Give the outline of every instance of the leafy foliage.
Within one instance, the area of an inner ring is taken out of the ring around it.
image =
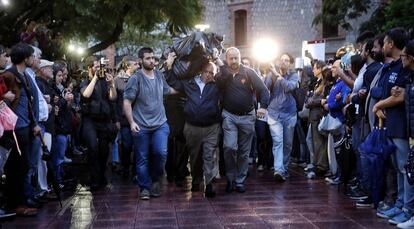
[[[0,8],[1,31],[0,42],[9,45],[17,42],[19,35],[22,30],[24,21],[29,18],[45,24],[52,33],[60,32],[66,40],[74,39],[84,41],[91,39],[99,42],[95,45],[87,50],[88,54],[94,53],[103,49],[117,41],[126,27],[141,32],[148,32],[152,30],[161,23],[167,23],[169,31],[173,34],[178,33],[185,32],[187,28],[192,27],[200,18],[202,9],[202,5],[199,0],[138,0],[134,1],[128,0],[13,0],[11,6],[7,8]]]
[[[371,0],[323,0],[322,10],[320,14],[316,15],[313,21],[313,26],[323,23],[325,23],[331,26],[338,26],[338,25],[347,30],[353,29],[348,20],[353,19],[360,17],[362,14],[366,13],[370,6]]]

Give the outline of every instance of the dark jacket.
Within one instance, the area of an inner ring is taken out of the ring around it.
[[[24,127],[33,126],[39,124],[37,123],[39,112],[39,106],[37,89],[35,87],[34,83],[30,78],[30,76],[22,75],[18,73],[17,68],[14,66],[4,71],[6,72],[1,73],[1,77],[3,78],[7,88],[13,93],[15,94],[15,99],[11,103],[11,108],[18,117],[16,125],[16,129]],[[32,95],[28,96],[24,87],[22,80],[26,80],[26,87]],[[29,102],[31,105],[31,112],[29,109]]]
[[[326,114],[326,112],[321,104],[321,100],[326,98],[330,90],[332,85],[328,84],[324,87],[323,91],[319,94],[314,92],[319,86],[322,82],[321,80],[318,80],[314,86],[314,90],[311,91],[310,92],[310,96],[307,100],[306,102],[306,106],[309,110],[309,122],[319,122],[322,117]]]
[[[219,103],[221,96],[221,94],[218,88],[214,82],[210,82],[205,85],[202,93],[194,78],[187,80],[177,80],[176,77],[170,75],[167,82],[174,88],[177,90],[185,93],[187,97],[187,100],[184,106],[184,113],[185,121],[193,125],[198,126],[209,126],[216,123],[220,123],[221,119]]]
[[[55,95],[59,97],[58,103],[54,105],[59,106],[59,110],[55,118],[55,133],[58,134],[67,135],[71,133],[72,129],[72,115],[73,115],[71,107],[62,96],[62,94],[60,90],[54,85],[53,86],[53,87]]]
[[[55,106],[53,97],[54,98],[56,94],[56,92],[53,86],[53,85],[46,80],[40,77],[36,77],[36,82],[38,86],[40,91],[45,95],[49,95],[50,97],[50,104],[52,107],[51,112],[49,113],[47,121],[45,123],[45,128],[46,132],[50,133],[53,135],[55,132],[55,110],[54,108]]]
[[[116,120],[120,122],[121,126],[125,127],[129,127],[129,123],[125,116],[123,108],[123,96],[126,85],[130,77],[125,74],[126,75],[118,75],[114,80],[117,93],[117,98],[115,104],[115,108]]]

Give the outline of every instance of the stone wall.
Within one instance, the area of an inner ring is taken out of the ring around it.
[[[245,9],[247,12],[247,45],[240,47],[243,56],[252,56],[251,49],[253,44],[258,38],[269,37],[275,40],[278,44],[280,52],[288,52],[297,57],[301,55],[303,40],[317,40],[322,39],[322,35],[321,26],[312,27],[312,21],[316,14],[321,10],[322,0],[202,0],[205,7],[203,24],[210,24],[210,31],[225,35],[225,47],[234,46],[234,11],[240,9]],[[327,39],[326,48],[327,56],[331,56],[340,47],[346,44],[354,42],[358,33],[359,25],[368,19],[376,7],[378,2],[374,1],[373,5],[367,14],[350,22],[353,27],[353,31],[339,31],[339,37]]]

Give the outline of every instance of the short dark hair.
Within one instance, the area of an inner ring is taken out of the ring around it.
[[[24,62],[25,59],[30,57],[33,55],[34,51],[34,49],[29,45],[24,43],[20,43],[13,46],[10,53],[11,61],[14,64],[19,64],[23,62]]]
[[[373,57],[372,52],[372,51],[374,44],[374,39],[368,39],[365,45],[364,51],[369,54],[369,56]]]
[[[351,69],[353,73],[358,74],[360,70],[364,64],[364,62],[361,55],[358,54],[356,55],[351,56]]]
[[[138,57],[142,59],[143,57],[144,59],[144,54],[147,53],[153,53],[153,49],[149,47],[145,47],[141,48],[138,52]]]
[[[402,50],[405,46],[406,42],[408,41],[408,37],[407,33],[404,28],[398,27],[396,28],[394,28],[388,31],[386,35],[390,40],[392,40],[396,48],[397,48],[400,50]]]
[[[414,40],[411,40],[406,43],[405,50],[406,54],[411,56],[414,57]]]
[[[380,34],[376,36],[374,40],[374,42],[377,41],[380,46],[383,47],[384,45],[384,40],[385,36],[384,34]]]
[[[371,31],[366,31],[362,33],[357,37],[356,42],[357,43],[364,43],[366,40],[371,39],[375,37],[375,34]]]

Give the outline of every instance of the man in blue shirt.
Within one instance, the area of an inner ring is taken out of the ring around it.
[[[288,167],[291,153],[295,127],[297,120],[297,115],[296,102],[292,92],[299,87],[299,76],[293,71],[292,66],[294,62],[293,58],[287,54],[283,54],[280,58],[280,73],[278,73],[272,64],[270,68],[271,74],[266,78],[265,83],[271,93],[270,102],[268,108],[268,123],[273,142],[272,151],[274,159],[274,177],[280,181],[285,181],[288,176]]]
[[[405,175],[405,171],[404,166],[408,156],[409,148],[407,133],[406,118],[404,102],[404,97],[399,97],[391,96],[391,90],[395,85],[401,88],[404,95],[404,89],[409,82],[407,74],[403,68],[402,61],[400,56],[405,45],[408,39],[405,30],[398,28],[394,28],[387,33],[384,39],[384,55],[394,59],[391,63],[384,65],[377,87],[372,89],[371,95],[379,97],[380,101],[374,105],[373,110],[377,117],[384,120],[387,128],[387,135],[397,148],[395,153],[391,156],[395,157],[393,161],[397,172],[398,196],[394,207],[388,210],[382,211],[378,211],[377,216],[388,219],[390,223],[395,224],[401,223],[407,221],[413,215],[414,207],[414,187],[409,184]]]
[[[18,141],[18,147],[14,146],[5,166],[5,173],[7,177],[6,186],[6,192],[8,208],[13,209],[19,215],[33,215],[38,214],[36,208],[41,207],[35,198],[31,176],[29,176],[29,171],[30,155],[33,146],[34,138],[39,135],[41,130],[38,124],[36,112],[38,104],[38,96],[35,84],[25,72],[26,68],[32,66],[34,60],[33,49],[26,44],[18,44],[13,47],[10,55],[13,66],[5,71],[2,75],[7,86],[16,96],[14,100],[10,101],[12,110],[18,117],[15,129],[16,136]],[[14,139],[9,132],[5,138]]]

